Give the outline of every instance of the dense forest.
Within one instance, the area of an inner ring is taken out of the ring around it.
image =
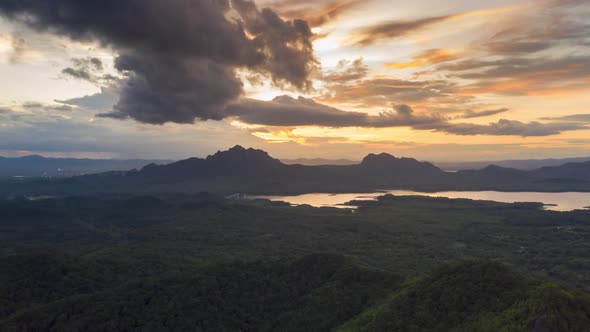
[[[18,256],[3,258],[0,263],[3,268],[1,293],[3,301],[0,323],[5,331],[343,331],[583,331],[590,323],[590,298],[555,285],[525,278],[494,262],[474,261],[445,266],[426,276],[404,279],[394,273],[359,266],[350,259],[340,255],[316,254],[295,260],[237,261],[201,266],[187,266],[181,271],[148,277],[142,276],[121,262],[109,262],[67,257],[36,256]]]
[[[50,198],[35,200],[19,198],[0,200],[0,325],[3,331],[238,331],[584,331],[590,324],[590,303],[587,295],[590,278],[590,211],[556,212],[542,210],[538,204],[516,204],[436,198],[384,196],[376,201],[349,202],[358,209],[315,208],[261,200],[231,200],[211,194],[184,195],[170,194],[155,196],[119,196]]]

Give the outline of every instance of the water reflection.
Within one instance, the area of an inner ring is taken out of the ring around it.
[[[326,206],[333,207],[345,207],[343,204],[352,200],[369,200],[388,193],[401,196],[416,195],[435,197],[462,198],[478,200],[487,200],[510,203],[517,202],[541,202],[547,205],[545,209],[559,211],[571,211],[577,209],[584,209],[590,206],[590,193],[573,192],[553,193],[531,192],[508,192],[486,191],[448,191],[444,192],[428,193],[404,190],[392,190],[374,193],[350,193],[338,194],[316,193],[305,194],[296,196],[257,196],[254,198],[263,198],[272,200],[283,201],[296,205],[306,204],[318,207]]]

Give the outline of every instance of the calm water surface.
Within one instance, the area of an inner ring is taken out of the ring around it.
[[[486,200],[509,203],[520,202],[540,202],[546,204],[546,209],[560,211],[571,211],[577,209],[584,209],[590,205],[590,193],[571,192],[555,193],[529,192],[508,192],[486,191],[451,191],[428,193],[404,190],[393,190],[374,193],[358,193],[336,194],[316,193],[306,194],[295,196],[257,196],[254,198],[262,198],[279,201],[284,201],[294,205],[307,204],[313,206],[320,207],[324,206],[331,207],[346,207],[342,204],[352,200],[370,200],[382,195],[387,194],[406,196],[417,195],[435,197],[460,198],[479,200]]]

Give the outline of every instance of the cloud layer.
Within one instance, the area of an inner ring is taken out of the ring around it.
[[[555,135],[565,131],[589,129],[585,124],[559,121],[550,123],[532,122],[525,123],[518,121],[503,119],[488,124],[456,123],[439,114],[417,114],[410,106],[403,104],[394,106],[393,110],[374,115],[361,112],[350,112],[327,106],[302,97],[296,99],[289,96],[280,96],[269,102],[249,99],[229,106],[227,113],[246,123],[259,125],[287,127],[306,126],[345,127],[385,128],[396,127],[410,127],[416,130],[428,130],[460,135],[522,136],[522,137]],[[462,118],[471,118],[487,116],[501,113],[508,110],[504,109],[466,113]]]

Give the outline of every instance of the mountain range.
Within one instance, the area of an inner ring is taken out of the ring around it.
[[[166,164],[173,161],[168,160],[151,160],[133,159],[129,160],[115,159],[91,159],[61,158],[50,158],[37,155],[23,156],[25,157],[12,158],[0,157],[0,178],[13,177],[67,177],[111,171],[126,171],[137,168],[141,168],[149,163]]]
[[[573,158],[561,158],[539,159],[526,159],[483,161],[432,161],[433,164],[446,171],[471,170],[480,170],[490,165],[494,165],[508,168],[512,168],[524,170],[531,170],[543,167],[558,166],[568,163],[574,163],[590,161],[590,157],[577,157]],[[285,164],[300,164],[310,166],[337,165],[351,165],[358,164],[359,160],[342,159],[308,158],[298,158],[296,159],[280,159]]]
[[[188,193],[205,192],[263,194],[293,194],[315,192],[364,192],[385,189],[407,189],[423,191],[464,190],[535,191],[549,192],[566,191],[590,191],[590,162],[568,163],[560,166],[544,167],[527,171],[491,165],[479,170],[463,170],[455,172],[446,172],[433,164],[409,158],[399,158],[385,153],[368,155],[359,164],[347,165],[306,166],[298,164],[288,165],[268,155],[265,151],[236,146],[226,151],[221,151],[205,158],[192,158],[164,165],[150,163],[139,170],[110,172],[74,177],[67,179],[48,179],[25,181],[14,181],[9,185],[3,186],[3,194],[56,194],[183,192]]]
[[[452,171],[471,169],[482,169],[490,165],[495,165],[508,168],[512,168],[526,170],[532,170],[543,167],[558,166],[568,163],[577,163],[590,161],[590,157],[577,157],[575,158],[569,158],[535,159],[509,160],[487,161],[477,161],[463,162],[459,161],[455,162],[450,161],[438,162],[434,162],[437,166],[445,170]]]

